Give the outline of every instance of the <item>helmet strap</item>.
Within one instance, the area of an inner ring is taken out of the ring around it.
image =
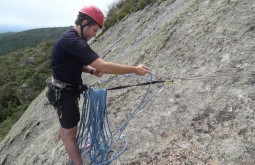
[[[83,31],[85,27],[90,25],[91,23],[92,25],[92,21],[89,21],[88,23],[84,25],[80,24],[81,36],[84,40],[83,35]]]

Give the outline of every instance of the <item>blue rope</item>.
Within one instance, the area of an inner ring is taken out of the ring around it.
[[[77,143],[80,149],[81,156],[88,160],[89,160],[90,164],[101,165],[106,165],[108,164],[120,156],[127,148],[128,144],[127,140],[120,136],[130,121],[150,100],[165,86],[163,82],[162,85],[150,96],[148,96],[151,88],[152,84],[148,85],[147,92],[143,96],[142,100],[138,106],[122,124],[113,132],[111,131],[108,119],[107,112],[106,102],[107,98],[107,89],[99,89],[89,88],[84,94],[84,102],[82,110],[81,119],[77,137]],[[124,147],[120,151],[116,151],[113,147],[113,143],[117,143],[115,142],[120,142],[124,143]],[[152,73],[149,79],[152,83]],[[87,144],[90,147],[86,148]],[[126,74],[125,77],[129,77]],[[134,76],[130,76],[130,77],[134,78]],[[144,78],[147,80],[149,78]]]
[[[127,119],[127,120],[122,123],[115,131],[113,134],[113,136],[119,135],[118,136],[120,137],[123,131],[124,131],[128,124],[140,110],[144,108],[145,105],[154,98],[157,93],[164,87],[164,83],[162,83],[162,84],[150,97],[148,96],[152,86],[152,84],[149,85],[146,92],[143,96],[142,100],[135,110],[133,111]],[[152,79],[152,75],[150,72],[149,77],[150,78],[145,78],[146,80],[150,80],[150,82],[151,82],[155,81]],[[123,75],[126,77],[132,77],[141,78],[136,76],[131,75]]]

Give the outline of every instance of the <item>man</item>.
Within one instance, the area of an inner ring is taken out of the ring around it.
[[[61,127],[60,130],[60,136],[64,144],[66,151],[75,165],[81,165],[82,161],[77,144],[76,134],[77,132],[77,126],[80,119],[80,115],[77,100],[81,92],[79,87],[82,85],[81,73],[83,72],[92,74],[96,76],[100,76],[104,73],[109,74],[121,74],[134,73],[138,75],[143,75],[148,74],[149,68],[143,65],[133,66],[129,66],[105,61],[96,54],[87,43],[91,38],[95,37],[99,29],[103,27],[103,21],[104,17],[102,11],[95,6],[85,6],[80,10],[75,22],[75,26],[71,28],[59,37],[52,50],[52,57],[51,66],[53,73],[53,77],[47,93],[47,96],[49,100],[54,106],[58,114]]]

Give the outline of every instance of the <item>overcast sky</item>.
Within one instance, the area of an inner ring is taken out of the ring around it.
[[[96,5],[105,13],[108,11],[109,7],[113,2],[117,2],[119,0],[1,0],[0,5],[0,26],[11,25],[15,26],[32,27],[51,27],[68,26],[73,25],[79,10],[85,5]]]

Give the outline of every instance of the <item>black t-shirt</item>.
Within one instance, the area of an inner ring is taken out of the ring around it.
[[[64,82],[69,83],[75,86],[78,85],[82,84],[82,80],[81,77],[83,66],[86,66],[90,64],[99,57],[91,48],[85,40],[78,36],[78,34],[74,28],[72,27],[60,36],[54,46],[53,45],[52,54],[51,66],[53,73],[53,77],[58,80]]]

